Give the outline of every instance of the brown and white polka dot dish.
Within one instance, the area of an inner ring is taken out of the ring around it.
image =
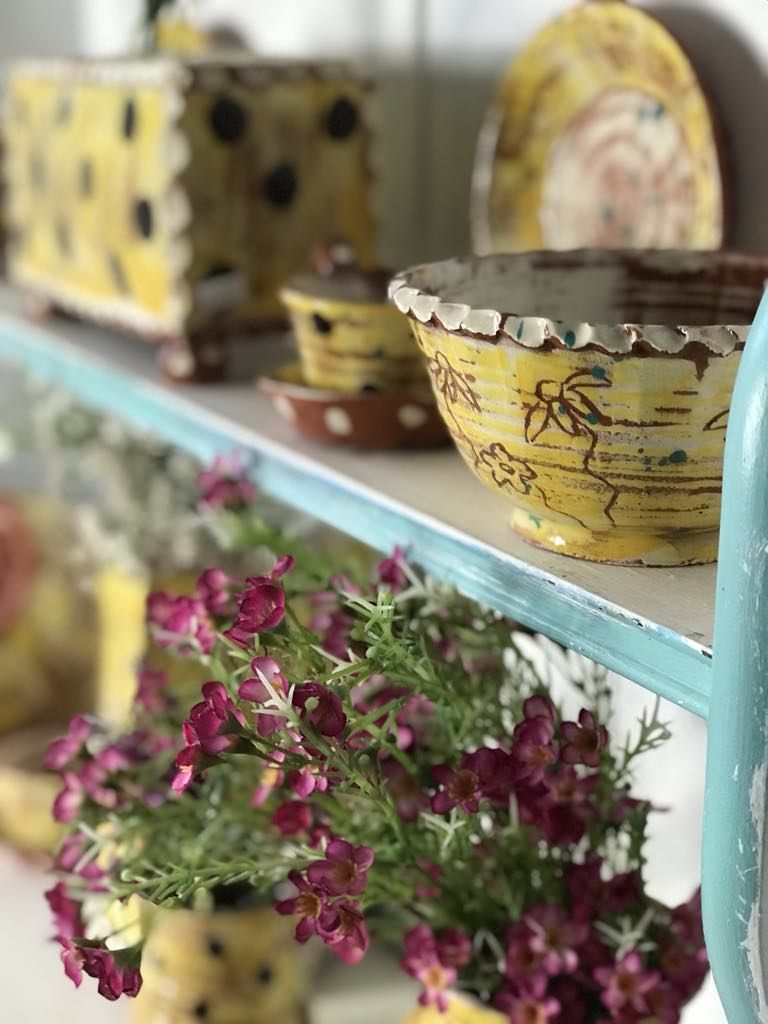
[[[412,448],[431,447],[447,443],[448,435],[429,389],[416,389],[398,392],[372,392],[352,393],[312,388],[304,384],[300,364],[292,363],[281,366],[259,380],[259,388],[269,396],[278,415],[306,437],[332,444],[343,444],[366,449]]]

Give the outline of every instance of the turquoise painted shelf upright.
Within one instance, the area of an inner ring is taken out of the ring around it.
[[[764,842],[768,772],[768,557],[768,315],[768,296],[763,301],[742,359],[728,431],[719,568],[639,569],[581,563],[529,547],[507,531],[505,503],[474,480],[452,452],[357,454],[300,441],[249,382],[241,386],[173,387],[159,380],[150,348],[90,326],[63,322],[42,330],[20,317],[13,294],[0,289],[0,362],[21,365],[37,376],[206,460],[235,447],[250,457],[252,476],[262,490],[385,552],[397,543],[412,547],[424,568],[469,594],[709,720],[703,873],[705,926],[714,975],[730,1024],[768,1024],[768,849]],[[270,344],[260,344],[260,361],[270,362]]]

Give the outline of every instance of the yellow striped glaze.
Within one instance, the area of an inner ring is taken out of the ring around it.
[[[725,426],[739,356],[737,352],[698,363],[683,357],[614,356],[594,350],[527,349],[510,341],[493,344],[410,321],[426,358],[439,406],[463,458],[484,483],[513,503],[512,527],[529,541],[562,553],[597,561],[674,565],[713,561],[716,557]]]
[[[314,388],[331,388],[337,391],[357,392],[369,387],[387,391],[405,388],[424,378],[423,360],[414,345],[408,324],[397,310],[384,302],[369,302],[316,296],[289,287],[282,289],[281,296],[289,311],[297,342],[305,381]],[[316,318],[320,316],[328,327],[324,330],[318,329]]]

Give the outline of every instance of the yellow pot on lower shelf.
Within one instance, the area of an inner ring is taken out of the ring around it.
[[[132,1005],[131,1024],[196,1024],[203,1020],[211,1024],[305,1024],[306,971],[301,968],[301,952],[293,937],[293,921],[277,915],[270,906],[209,912],[189,910],[160,910],[152,919],[142,958],[143,989]]]
[[[446,1013],[442,1013],[434,1006],[420,1007],[407,1016],[403,1024],[506,1024],[507,1017],[499,1012],[475,1003],[463,997],[457,995],[451,997],[449,1008]]]

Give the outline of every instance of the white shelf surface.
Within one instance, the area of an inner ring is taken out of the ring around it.
[[[263,491],[385,552],[400,543],[430,573],[455,584],[465,593],[546,634],[699,715],[707,716],[711,678],[711,642],[715,579],[713,565],[666,570],[607,566],[578,561],[531,547],[514,535],[507,525],[509,506],[474,479],[452,447],[437,451],[371,453],[302,440],[275,412],[269,400],[255,389],[253,368],[236,384],[180,386],[162,380],[152,346],[92,325],[57,318],[40,327],[25,318],[13,293],[3,288],[0,292],[0,361],[25,367],[37,377],[59,385],[92,406],[104,410],[208,461],[218,452],[241,450],[251,461],[253,478]],[[248,342],[249,359],[265,370],[290,356],[289,341],[274,337]]]

